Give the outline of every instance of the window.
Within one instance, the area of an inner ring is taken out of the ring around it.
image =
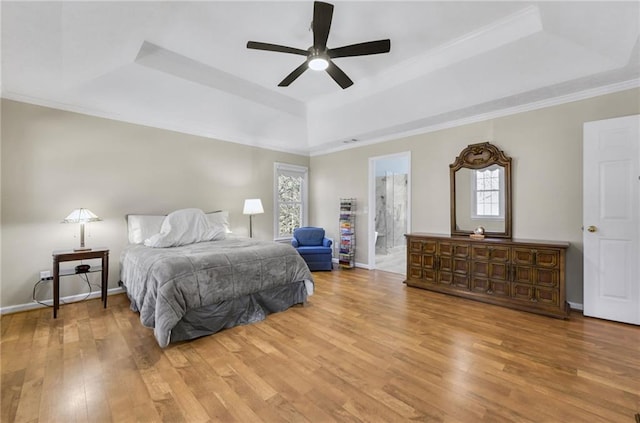
[[[504,219],[504,201],[500,200],[503,198],[501,194],[504,190],[504,168],[500,166],[494,165],[484,169],[476,170],[472,173],[472,205],[472,218],[487,218]]]
[[[307,198],[308,174],[308,170],[306,167],[280,163],[275,163],[274,170],[275,181],[274,222],[276,239],[290,239],[295,228],[307,225],[307,214],[308,202]]]

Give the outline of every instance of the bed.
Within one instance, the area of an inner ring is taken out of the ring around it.
[[[131,309],[140,313],[141,324],[154,330],[154,335],[161,348],[173,342],[188,340],[215,333],[223,329],[264,320],[268,314],[283,311],[296,304],[304,304],[313,292],[314,285],[312,275],[304,261],[291,245],[235,236],[229,231],[226,212],[205,213],[197,209],[183,209],[165,216],[131,215],[127,216],[129,245],[123,250],[120,259],[120,280],[131,302]],[[175,243],[176,232],[180,241]]]

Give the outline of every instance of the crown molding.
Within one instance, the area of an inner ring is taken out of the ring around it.
[[[200,128],[188,123],[132,119],[114,113],[92,108],[69,104],[8,92],[2,92],[2,98],[97,117],[198,136],[291,154],[313,157],[342,151],[427,133],[483,121],[536,110],[632,89],[640,88],[640,77],[629,80],[545,99],[520,105],[478,114],[458,119],[444,120],[435,124],[427,125],[420,125],[420,120],[374,132],[345,137],[350,139],[355,138],[358,142],[345,144],[341,141],[336,141],[314,149],[306,148],[274,147],[265,145],[270,140],[255,140],[242,138],[235,134],[213,133],[208,129]]]
[[[190,122],[184,122],[135,118],[131,118],[116,113],[79,105],[70,104],[4,91],[6,92],[2,92],[1,98],[44,107],[101,118],[175,132],[212,139],[223,142],[229,142],[274,151],[304,156],[308,156],[308,149],[303,148],[299,149],[287,147],[276,147],[269,144],[280,142],[280,140],[257,140],[246,137],[242,137],[237,134],[225,133],[222,131],[213,133],[210,129],[199,127]]]
[[[389,132],[382,135],[378,133],[362,134],[347,137],[358,139],[358,143],[350,143],[346,144],[341,141],[333,142],[331,147],[312,150],[309,155],[313,157],[338,152],[363,146],[370,145],[433,132],[488,120],[560,105],[627,90],[640,88],[640,77],[630,80],[546,99],[474,115],[458,119],[446,120],[433,125],[420,126],[418,121],[402,125],[406,129],[396,128],[397,130],[384,129]]]

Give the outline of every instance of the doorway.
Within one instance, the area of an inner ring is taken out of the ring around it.
[[[411,159],[410,152],[405,152],[389,155],[369,158],[369,228],[368,232],[369,242],[369,261],[371,269],[377,269],[402,274],[406,274],[406,241],[404,235],[410,231],[410,196],[411,188],[410,167]]]

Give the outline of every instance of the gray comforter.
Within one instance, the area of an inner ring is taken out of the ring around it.
[[[275,287],[305,280],[308,292],[313,289],[313,278],[305,262],[291,245],[240,238],[232,238],[220,241],[206,242],[171,248],[152,248],[141,245],[133,245],[126,248],[121,255],[121,280],[131,301],[131,308],[139,313],[143,325],[154,329],[154,334],[160,346],[165,348],[169,343],[172,329],[190,309],[195,309]]]

